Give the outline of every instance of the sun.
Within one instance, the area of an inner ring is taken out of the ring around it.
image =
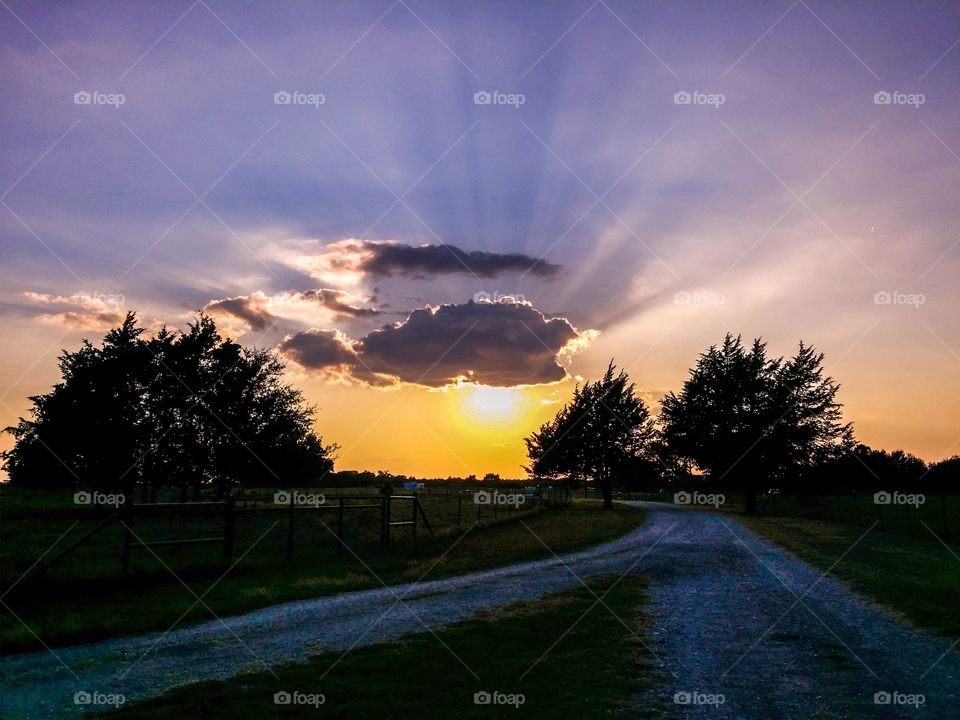
[[[513,427],[520,421],[525,413],[527,400],[522,390],[518,388],[477,385],[464,388],[458,393],[459,409],[473,424],[491,427]]]

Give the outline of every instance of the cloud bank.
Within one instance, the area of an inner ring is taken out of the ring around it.
[[[583,346],[596,334],[592,331],[579,331],[563,318],[549,318],[528,304],[469,303],[461,305],[444,305],[413,310],[404,321],[382,327],[355,341],[334,330],[313,329],[286,337],[278,346],[279,351],[305,368],[380,386],[406,383],[439,387],[462,381],[495,386],[535,385],[561,381],[567,376],[559,358]]]
[[[507,272],[519,272],[542,278],[554,277],[562,267],[522,253],[503,253],[479,251],[467,251],[452,244],[434,244],[412,245],[396,242],[347,239],[325,246],[323,252],[317,255],[302,255],[297,260],[300,267],[320,276],[353,277],[371,276],[375,278],[397,276],[422,278],[451,274],[467,274],[482,278],[491,278]]]
[[[30,305],[43,307],[49,310],[36,316],[39,321],[48,324],[81,331],[103,331],[120,325],[125,317],[123,296],[99,293],[79,292],[69,296],[27,291],[21,295]]]
[[[315,322],[319,313],[331,319],[354,319],[375,317],[383,313],[375,308],[358,306],[359,299],[343,291],[325,288],[302,291],[288,291],[272,295],[259,291],[250,294],[212,301],[203,306],[204,311],[225,321],[225,327],[238,335],[250,330],[262,331],[277,325],[282,319],[289,319]],[[240,320],[241,324],[230,323],[230,319]]]

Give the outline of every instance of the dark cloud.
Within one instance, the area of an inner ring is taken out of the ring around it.
[[[314,289],[298,294],[299,298],[305,301],[315,301],[340,316],[353,317],[373,317],[383,314],[379,309],[352,306],[343,300],[350,295],[341,291],[329,289]],[[375,297],[370,299],[375,302]]]
[[[351,296],[343,291],[328,289],[312,289],[303,292],[289,291],[272,296],[268,296],[262,292],[209,302],[203,309],[210,314],[224,313],[244,321],[254,330],[260,331],[276,323],[279,318],[288,317],[304,311],[308,312],[313,308],[324,308],[337,318],[364,318],[382,315],[381,311],[374,308],[360,307],[350,304]]]
[[[394,242],[347,240],[326,246],[325,265],[334,270],[358,271],[375,276],[389,276],[428,277],[444,274],[467,274],[488,278],[510,271],[525,273],[541,277],[549,277],[558,273],[562,267],[521,253],[502,253],[479,251],[467,251],[450,244],[427,244],[415,246]]]
[[[257,302],[252,296],[241,296],[212,302],[203,307],[206,312],[214,314],[221,312],[231,315],[245,321],[253,330],[262,330],[275,321],[274,316],[266,310],[265,305]]]
[[[493,277],[505,271],[529,272],[538,276],[548,276],[557,273],[561,267],[518,253],[495,253],[479,251],[466,251],[451,244],[413,246],[388,243],[367,246],[372,250],[372,257],[363,263],[363,269],[374,275],[430,275],[454,273],[467,273],[482,277]]]
[[[471,303],[463,305],[451,305],[415,310],[402,322],[385,326],[352,343],[333,331],[312,330],[288,337],[279,346],[280,351],[306,368],[348,374],[357,380],[380,385],[401,382],[437,387],[463,380],[494,386],[507,386],[541,384],[562,380],[567,374],[557,359],[562,353],[589,340],[591,332],[578,332],[566,319],[546,317],[528,304]]]
[[[348,339],[337,330],[322,330],[314,328],[308,331],[301,332],[286,338],[278,345],[278,349],[285,355],[307,368],[346,368],[357,363],[356,355]]]

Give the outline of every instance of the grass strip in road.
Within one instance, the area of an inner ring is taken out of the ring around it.
[[[174,575],[163,573],[159,581],[98,584],[80,593],[68,587],[59,592],[17,593],[5,599],[23,622],[3,612],[2,639],[5,654],[42,649],[33,632],[52,647],[153,630],[165,630],[194,604],[179,625],[214,619],[212,613],[224,617],[284,602],[382,586],[379,579],[389,584],[417,581],[426,573],[425,581],[511,564],[551,557],[550,550],[559,554],[583,549],[618,538],[644,522],[644,511],[622,505],[604,512],[594,501],[549,507],[520,520],[513,519],[467,532],[454,546],[458,534],[421,542],[415,553],[410,548],[358,549],[356,555],[327,553],[287,561],[279,557],[273,565],[239,563],[207,594],[219,575],[179,576],[204,601],[200,604]]]
[[[846,584],[858,595],[898,614],[913,625],[950,637],[960,637],[960,618],[956,610],[956,600],[960,595],[960,547],[946,547],[931,534],[928,540],[881,532],[876,527],[861,539],[831,571],[830,575]],[[865,528],[800,518],[764,518],[738,515],[736,519],[747,527],[822,571],[826,572],[865,532]]]
[[[424,632],[396,642],[355,648],[348,653],[326,653],[307,663],[276,667],[277,679],[266,673],[246,675],[227,682],[200,683],[179,688],[150,701],[103,715],[104,720],[180,720],[185,717],[220,718],[256,717],[264,720],[292,717],[368,719],[417,718],[468,720],[474,718],[608,719],[628,712],[630,717],[664,718],[668,709],[636,700],[653,694],[657,685],[656,661],[632,633],[642,636],[648,619],[643,614],[645,579],[631,573],[618,582],[604,599],[609,611],[584,587],[532,601],[515,604],[442,629],[436,636]],[[316,706],[275,704],[275,694],[298,692],[305,698],[322,694],[326,701]],[[500,693],[514,704],[475,704],[477,692]],[[587,581],[596,595],[602,595],[618,578],[601,576]],[[541,656],[560,638],[555,647],[540,661]]]

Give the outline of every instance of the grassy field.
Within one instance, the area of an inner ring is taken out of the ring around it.
[[[876,505],[872,495],[802,499],[794,496],[766,496],[759,499],[760,516],[744,516],[742,496],[730,493],[719,511],[734,514],[738,521],[805,561],[845,583],[855,592],[917,627],[950,637],[960,637],[960,617],[956,612],[954,599],[960,595],[960,496],[930,496],[918,507],[899,505]],[[673,503],[673,493],[662,492],[636,498]]]
[[[128,573],[139,578],[166,574],[166,569],[139,543],[225,536],[225,507],[212,503],[191,504],[188,509],[163,504],[177,501],[175,490],[169,497],[161,497],[159,505],[142,506],[133,519],[119,518],[43,574],[47,578],[78,585],[110,581],[122,572],[123,523],[128,523],[134,535]],[[116,511],[116,506],[76,505],[73,492],[32,492],[0,486],[0,548],[0,584],[6,588],[28,571],[45,552],[47,560]],[[335,550],[339,495],[350,496],[344,514],[344,540],[358,552],[380,546],[382,497],[375,489],[315,489],[300,489],[302,507],[295,509],[293,527],[294,554],[308,557],[329,554]],[[290,517],[289,505],[275,502],[274,491],[247,492],[238,498],[233,518],[236,557],[245,552],[246,563],[272,566],[279,558],[286,558]],[[536,504],[494,507],[474,504],[472,492],[460,494],[434,493],[420,495],[421,505],[435,536],[450,536],[478,521],[483,526],[537,511]],[[166,548],[160,553],[166,565],[176,573],[217,575],[222,569],[224,542],[213,542],[184,549]],[[391,497],[391,521],[412,520],[411,494]],[[413,544],[409,526],[391,528],[391,544],[410,551]],[[420,517],[417,538],[421,541],[429,535]]]
[[[244,554],[245,546],[238,543],[234,565],[180,565],[168,552],[156,557],[142,550],[138,562],[150,565],[131,579],[118,578],[115,573],[77,579],[77,568],[68,568],[64,579],[52,578],[44,584],[22,583],[4,600],[24,623],[3,610],[2,641],[6,653],[34,650],[41,647],[34,633],[51,647],[149,630],[165,630],[183,615],[182,624],[235,614],[281,602],[293,600],[416,580],[429,570],[426,580],[550,556],[549,548],[558,554],[584,548],[618,537],[643,522],[644,512],[624,506],[605,512],[593,501],[539,508],[531,514],[500,516],[495,524],[477,528],[464,518],[464,533],[452,527],[420,542],[416,549],[398,542],[385,551],[373,544],[353,542],[348,534],[349,551],[337,556],[334,544],[312,547],[306,542],[290,562],[281,554],[286,532],[282,525],[267,530],[260,544],[276,548],[270,555]],[[41,523],[7,523],[5,509],[2,550],[27,548],[38,557],[59,533]],[[115,568],[115,547],[106,563]],[[4,583],[7,589],[16,577]]]
[[[924,539],[931,539],[930,529],[947,543],[960,541],[960,495],[943,495],[935,494],[924,496],[920,504],[877,504],[872,493],[854,495],[811,497],[788,495],[761,495],[758,499],[758,510],[761,516],[783,518],[803,518],[857,526],[865,529],[875,523],[878,530],[891,534],[906,535]],[[721,510],[738,512],[743,510],[743,496],[735,491],[710,490],[703,493],[723,493],[725,501]],[[655,494],[632,494],[630,498],[663,502],[674,502],[674,492],[665,490]]]
[[[644,692],[657,685],[651,657],[631,633],[641,636],[648,621],[643,615],[644,579],[630,574],[614,585],[617,578],[594,578],[588,583],[599,596],[613,586],[603,600],[616,615],[600,605],[593,606],[596,598],[585,588],[511,606],[441,630],[436,638],[425,632],[399,642],[356,648],[342,657],[340,652],[320,655],[308,663],[277,667],[278,680],[267,673],[243,676],[227,683],[201,683],[174,690],[154,700],[102,716],[111,720],[179,720],[184,717],[221,718],[254,717],[266,719],[305,716],[324,718],[484,718],[533,716],[546,719],[609,719],[628,709],[630,717],[669,718],[665,703],[652,704]],[[323,694],[326,701],[315,708],[274,704],[275,692]],[[483,691],[523,696],[522,705],[475,705],[474,694]],[[540,657],[573,625],[572,630],[539,662]]]
[[[853,591],[902,617],[916,626],[951,637],[960,637],[960,617],[956,609],[956,600],[960,594],[960,546],[947,547],[928,532],[926,539],[879,531],[879,524],[856,543],[867,529],[837,523],[801,518],[769,518],[738,515],[737,519],[751,529],[816,567],[847,584]]]

